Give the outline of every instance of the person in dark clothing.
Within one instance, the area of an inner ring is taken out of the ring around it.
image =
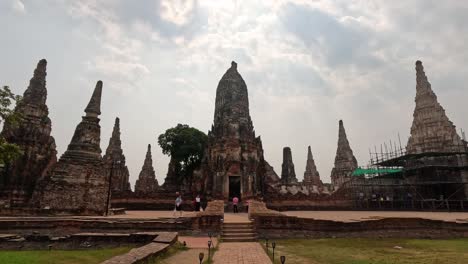
[[[200,195],[197,195],[196,199],[195,197],[195,211],[200,211],[201,200]]]

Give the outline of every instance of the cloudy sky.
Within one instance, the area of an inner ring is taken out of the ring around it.
[[[213,120],[215,92],[219,80],[234,59],[239,71],[248,85],[251,114],[257,134],[262,137],[266,158],[280,175],[283,146],[291,146],[297,175],[301,180],[305,166],[307,146],[311,145],[315,160],[323,180],[328,182],[336,150],[339,119],[343,119],[350,143],[360,164],[365,166],[369,159],[368,148],[397,138],[399,132],[405,145],[409,134],[414,106],[415,84],[414,62],[421,59],[432,86],[450,118],[458,128],[468,129],[467,116],[468,44],[468,1],[415,0],[411,1],[334,0],[223,1],[219,0],[0,0],[0,85],[9,85],[16,93],[23,94],[37,61],[43,58],[48,60],[48,103],[59,154],[65,150],[81,117],[97,80],[104,81],[101,123],[102,127],[101,147],[105,152],[116,115],[121,118],[122,142],[133,184],[142,166],[147,144],[157,145],[157,136],[178,123],[185,123],[207,132]],[[158,179],[161,184],[167,171],[168,159],[156,145],[153,149],[153,157]]]

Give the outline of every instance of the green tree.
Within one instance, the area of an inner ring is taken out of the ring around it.
[[[16,125],[21,117],[12,107],[14,103],[19,104],[21,97],[13,94],[8,86],[3,86],[0,90],[0,128],[5,121],[12,125]],[[17,145],[9,143],[0,135],[0,164],[4,164],[9,162],[17,158],[22,154],[21,149]]]
[[[184,178],[189,180],[193,177],[193,172],[200,164],[203,157],[204,150],[207,142],[207,135],[201,131],[197,129],[184,124],[178,124],[177,126],[166,130],[164,134],[159,135],[158,139],[158,143],[162,149],[163,153],[170,156],[175,163],[176,161],[176,172],[179,178],[179,182]]]

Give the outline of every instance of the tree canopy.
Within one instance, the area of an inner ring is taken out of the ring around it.
[[[0,127],[5,122],[14,125],[19,121],[20,117],[18,113],[14,111],[13,107],[12,107],[14,103],[18,104],[21,99],[21,97],[13,94],[8,86],[3,86],[0,90]],[[13,160],[17,158],[21,155],[21,151],[18,145],[9,143],[0,135],[0,164],[4,164]]]
[[[161,147],[164,154],[169,155],[173,161],[177,163],[176,172],[180,178],[189,178],[193,175],[193,170],[199,166],[203,157],[204,150],[207,142],[207,135],[201,131],[197,129],[184,124],[178,124],[176,127],[170,128],[163,134],[159,135],[158,139],[158,143]]]

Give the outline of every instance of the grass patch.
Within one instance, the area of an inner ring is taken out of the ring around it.
[[[152,260],[152,263],[159,263],[165,259],[166,259],[172,256],[181,251],[184,251],[189,249],[181,243],[179,242],[177,242],[170,246],[168,250],[163,253]]]
[[[0,251],[0,263],[17,264],[80,264],[84,263],[88,264],[99,263],[114,256],[126,253],[132,248],[129,247],[118,247],[120,248],[102,249],[78,250],[55,250],[49,251],[45,250],[21,251]]]
[[[337,264],[400,264],[464,264],[468,263],[468,239],[435,240],[413,239],[371,239],[349,238],[338,238],[336,239],[289,239],[276,241],[275,258],[275,263],[280,263],[279,258],[282,254],[286,256],[286,263]],[[273,255],[270,241],[269,252],[269,256]],[[263,247],[265,248],[264,241],[262,241]],[[402,248],[400,249],[394,248],[397,246]]]

